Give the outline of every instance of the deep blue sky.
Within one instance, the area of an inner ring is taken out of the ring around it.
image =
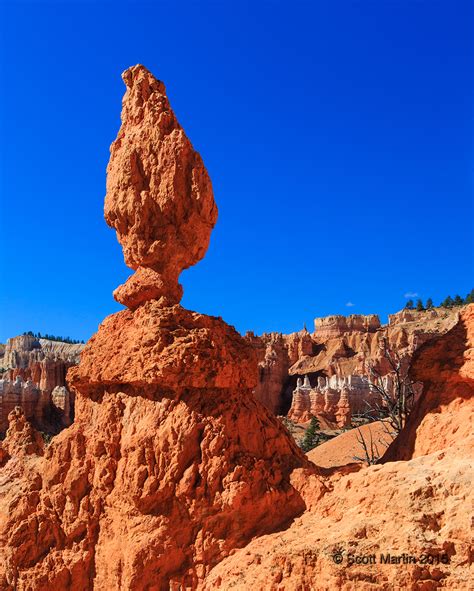
[[[472,165],[473,161],[473,2],[419,1],[201,2],[107,2],[1,3],[1,266],[1,341],[29,329],[87,339],[106,315],[121,308],[112,298],[112,290],[128,276],[115,235],[102,218],[109,145],[116,136],[124,87],[120,74],[126,67],[141,62],[166,84],[172,106],[196,149],[201,153],[212,179],[220,216],[205,260],[182,274],[185,307],[220,316],[241,331],[297,331],[316,316],[338,313],[390,313],[403,307],[409,291],[438,301],[449,293],[463,295],[473,287]]]

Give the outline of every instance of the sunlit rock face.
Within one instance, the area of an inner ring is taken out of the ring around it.
[[[8,426],[8,415],[17,406],[23,409],[25,416],[36,428],[49,433],[55,433],[72,422],[74,414],[74,397],[66,385],[66,376],[68,369],[79,362],[81,352],[84,348],[84,344],[73,344],[36,337],[26,334],[8,339],[0,363],[2,370],[2,379],[0,379],[0,432],[5,432]],[[62,397],[62,402],[57,406],[58,396]]]
[[[107,180],[106,219],[116,229],[127,263],[138,271],[115,294],[128,308],[106,318],[84,349],[79,366],[69,369],[68,382],[76,397],[76,416],[73,425],[55,437],[43,456],[28,456],[27,471],[10,456],[7,436],[0,487],[0,509],[5,517],[0,523],[0,589],[58,589],[135,590],[196,588],[215,564],[254,537],[285,526],[306,508],[300,485],[315,470],[279,421],[251,394],[257,383],[257,357],[252,346],[221,319],[185,310],[178,303],[182,293],[177,281],[181,270],[197,262],[205,253],[217,213],[207,172],[169,107],[164,86],[142,66],[134,66],[122,75],[127,88],[123,102],[122,126],[112,148]],[[53,391],[57,408],[64,406],[62,391]]]
[[[347,316],[337,315],[328,316],[320,318],[315,318],[314,325],[316,335],[321,338],[326,338],[338,337],[350,332],[374,332],[381,327],[379,316],[373,314],[371,315],[351,315]]]
[[[270,589],[387,589],[470,589],[472,585],[472,527],[466,516],[472,514],[474,472],[472,458],[474,451],[474,304],[461,311],[460,317],[446,333],[420,347],[413,361],[412,378],[424,382],[423,392],[402,434],[392,444],[381,464],[348,473],[349,467],[336,470],[328,485],[328,491],[284,531],[258,538],[217,565],[206,578],[202,589],[263,590]],[[311,489],[312,475],[306,481],[306,491]],[[337,438],[330,443],[337,445]]]
[[[295,422],[306,422],[313,416],[320,418],[324,418],[326,423],[333,423],[334,428],[341,428],[350,425],[352,415],[366,412],[367,404],[378,402],[367,377],[358,375],[340,376],[334,375],[329,378],[321,377],[314,379],[312,385],[308,376],[298,378],[296,387],[293,393],[292,404],[288,413],[288,417]],[[385,376],[383,382],[385,387],[389,388],[390,376]]]
[[[177,304],[182,296],[182,289],[178,282],[180,272],[202,259],[208,247],[211,232],[217,220],[217,208],[214,200],[211,182],[200,156],[194,149],[171,109],[163,82],[159,81],[144,66],[134,66],[122,74],[127,89],[123,101],[121,128],[110,150],[111,154],[107,172],[107,193],[105,201],[105,220],[117,231],[117,238],[122,246],[126,264],[137,272],[113,293],[116,299],[132,309],[150,299],[166,298],[165,304]]]
[[[259,380],[254,392],[255,396],[276,414],[288,414],[289,418],[298,422],[306,422],[319,406],[319,401],[327,394],[327,408],[333,410],[327,420],[339,425],[348,421],[342,418],[342,412],[347,415],[347,401],[343,405],[344,411],[338,411],[341,418],[335,422],[336,406],[333,402],[341,396],[343,380],[352,381],[347,394],[352,413],[358,413],[373,401],[373,393],[368,386],[370,375],[369,367],[373,368],[383,377],[393,372],[390,364],[384,356],[382,344],[385,339],[391,351],[402,359],[404,371],[408,368],[412,357],[416,350],[425,343],[445,333],[457,322],[458,310],[435,309],[421,312],[405,310],[390,316],[390,324],[381,326],[377,315],[329,316],[315,319],[315,330],[312,334],[305,330],[290,334],[271,333],[258,336],[248,333],[246,337],[256,351],[259,363]],[[338,396],[333,392],[321,393],[318,378],[331,379],[336,377],[338,382],[330,388],[339,392]],[[309,377],[313,392],[308,395],[298,388],[298,380],[304,381],[305,375]]]

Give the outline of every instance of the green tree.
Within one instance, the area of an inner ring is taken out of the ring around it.
[[[464,302],[463,298],[459,295],[457,294],[454,299],[454,306],[460,306],[464,304]]]
[[[474,303],[474,289],[469,293],[467,294],[465,300],[463,301],[467,304]]]
[[[428,310],[433,309],[434,305],[433,304],[433,300],[430,298],[428,298],[426,302],[426,309]]]
[[[311,419],[310,425],[306,431],[303,439],[301,444],[301,448],[305,453],[309,451],[315,447],[319,444],[320,439],[318,431],[320,429],[320,425],[318,419],[314,415]]]
[[[441,304],[442,307],[446,308],[450,308],[453,306],[454,302],[452,298],[448,295],[445,299]]]
[[[406,302],[405,309],[412,310],[414,309],[414,303],[412,299],[410,299]]]
[[[421,299],[418,299],[417,302],[416,307],[417,311],[423,311],[425,309],[423,303]]]

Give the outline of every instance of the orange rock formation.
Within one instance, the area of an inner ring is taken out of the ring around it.
[[[304,423],[314,414],[324,421],[342,426],[348,423],[352,414],[360,412],[373,397],[367,382],[369,364],[373,366],[384,376],[392,370],[382,353],[381,342],[386,338],[391,349],[397,352],[408,367],[413,354],[422,344],[443,334],[451,328],[457,319],[457,310],[434,309],[422,312],[405,310],[390,316],[388,325],[381,326],[377,315],[330,316],[315,319],[315,331],[311,334],[305,330],[288,335],[272,333],[256,337],[250,333],[246,337],[256,350],[259,363],[259,379],[254,395],[276,414],[287,414],[292,421]],[[307,375],[312,389],[308,396],[298,388],[299,377],[303,381]],[[343,391],[349,383],[348,403]],[[337,381],[329,383],[327,379],[333,377]]]
[[[474,449],[472,422],[474,407],[474,304],[463,311],[455,327],[435,341],[424,345],[417,354],[412,371],[415,378],[425,380],[425,389],[403,435],[396,440],[384,459],[385,463],[347,474],[338,470],[326,481],[327,492],[312,505],[284,531],[258,538],[217,565],[206,579],[202,589],[220,589],[272,591],[308,589],[319,591],[330,589],[384,590],[401,589],[422,591],[440,589],[467,590],[472,588],[472,530],[469,521],[474,500],[472,485],[474,474],[472,460]],[[313,476],[309,476],[304,490],[310,490]]]
[[[471,554],[468,516],[472,508],[472,466],[473,434],[464,426],[473,407],[474,359],[474,304],[465,310],[454,329],[419,351],[413,371],[426,387],[407,428],[405,442],[395,442],[386,457],[397,461],[362,469],[358,466],[319,470],[298,449],[286,430],[251,393],[257,382],[257,359],[251,342],[221,320],[185,310],[179,304],[178,272],[203,256],[216,212],[206,174],[170,109],[162,86],[142,65],[127,70],[122,127],[112,150],[106,205],[106,217],[116,228],[128,262],[137,272],[118,293],[130,308],[108,317],[84,349],[79,366],[69,370],[69,382],[76,394],[76,419],[72,426],[60,433],[44,451],[42,443],[19,409],[10,413],[8,435],[0,448],[0,590],[10,591],[234,589],[238,590],[363,589],[468,589]],[[404,553],[419,562],[404,564],[382,564],[379,554],[400,556]],[[374,563],[350,563],[351,557],[378,556]],[[436,557],[429,563],[420,562],[424,554]]]
[[[105,218],[108,224],[116,229],[118,239],[123,248],[126,264],[137,272],[114,292],[114,298],[132,309],[144,301],[165,297],[168,304],[178,303],[182,296],[182,289],[178,282],[179,273],[201,260],[207,249],[211,232],[217,219],[217,209],[213,197],[211,182],[200,156],[193,148],[170,107],[163,82],[156,80],[150,72],[141,66],[133,66],[122,75],[127,88],[123,101],[122,124],[116,140],[111,146],[111,155],[107,171],[107,193],[105,201]]]
[[[4,432],[8,426],[8,415],[17,405],[22,408],[27,419],[37,428],[50,433],[57,433],[61,428],[71,424],[73,417],[73,397],[66,387],[66,375],[68,368],[78,363],[84,344],[73,344],[36,337],[26,334],[8,339],[6,346],[0,355],[0,367],[3,371],[0,381],[0,431]]]
[[[68,380],[76,395],[76,422],[52,441],[43,458],[26,459],[27,478],[9,454],[12,426],[6,439],[0,501],[0,589],[61,589],[129,590],[195,588],[214,564],[258,535],[283,527],[306,508],[294,474],[314,469],[281,424],[251,394],[258,378],[255,350],[232,328],[219,319],[188,311],[180,306],[179,272],[203,257],[217,213],[207,172],[169,107],[163,86],[143,66],[135,66],[123,74],[127,89],[123,102],[122,127],[111,151],[107,185],[106,218],[117,230],[127,263],[138,270],[116,296],[131,308],[108,317],[85,347],[80,364],[69,371]]]

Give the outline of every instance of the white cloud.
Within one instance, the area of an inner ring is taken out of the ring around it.
[[[352,307],[356,305],[350,301],[345,304],[348,307]]]
[[[404,294],[405,299],[406,298],[409,298],[418,297],[419,294],[416,292],[408,292]]]

